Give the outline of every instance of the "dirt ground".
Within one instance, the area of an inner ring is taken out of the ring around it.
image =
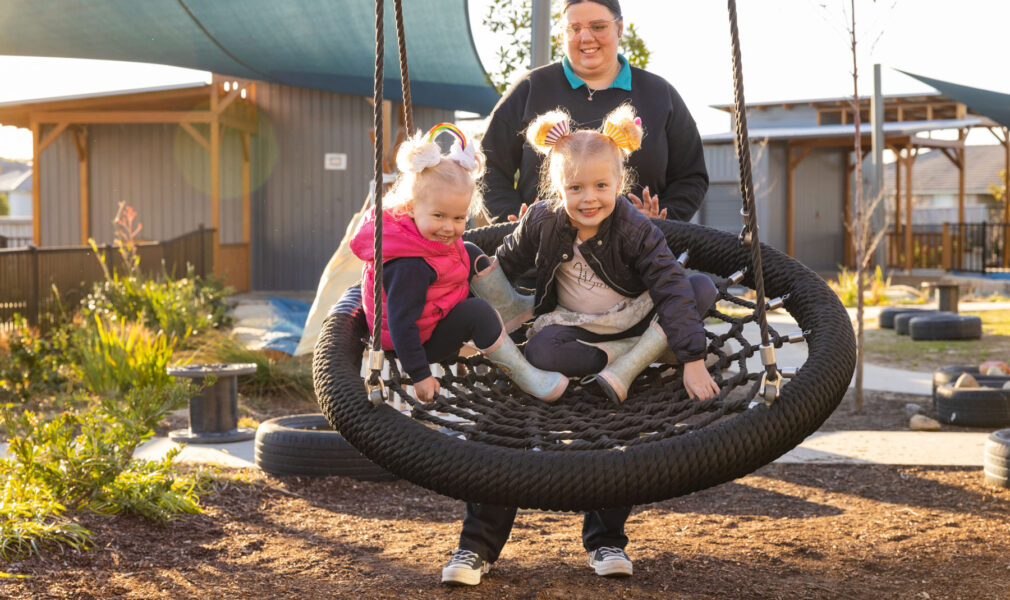
[[[463,504],[405,482],[368,483],[342,478],[272,478],[253,471],[233,471],[217,492],[203,498],[204,514],[184,517],[164,529],[136,517],[87,515],[82,521],[95,533],[95,548],[0,565],[0,571],[25,577],[0,577],[0,596],[8,598],[128,599],[421,598],[664,598],[806,599],[811,598],[1010,599],[1010,490],[987,487],[978,468],[771,464],[740,480],[678,499],[637,507],[627,524],[635,575],[626,579],[601,579],[589,570],[579,536],[581,517],[571,514],[522,511],[505,552],[478,588],[441,587],[438,574],[458,536]],[[846,400],[824,429],[905,429],[904,403],[924,398],[894,394],[868,394],[864,414],[851,415]]]

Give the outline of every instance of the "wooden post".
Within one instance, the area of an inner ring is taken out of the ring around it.
[[[41,177],[41,171],[40,158],[41,154],[40,143],[40,127],[39,123],[33,120],[30,125],[32,133],[33,149],[32,174],[33,222],[33,242],[35,246],[41,246],[41,197],[40,193]]]
[[[1003,220],[1004,226],[1003,267],[1010,268],[1010,128],[1004,127],[1003,131],[1004,159],[1004,192],[1003,196],[1004,210],[1004,216]]]
[[[941,265],[944,271],[950,271],[952,267],[952,245],[949,227],[949,223],[942,223],[942,252]]]
[[[33,274],[32,284],[28,291],[29,297],[27,300],[27,318],[30,325],[38,327],[39,322],[40,300],[39,288],[41,276],[40,269],[39,250],[35,243],[28,246],[31,257],[31,270]]]
[[[853,243],[851,225],[851,178],[854,167],[851,160],[852,151],[844,151],[845,163],[843,186],[843,213],[844,263],[848,268],[854,268]]]
[[[905,230],[905,269],[909,272],[912,268],[913,259],[912,254],[913,249],[912,232],[912,212],[913,190],[913,166],[915,157],[911,146],[908,146],[908,158],[906,164],[906,179],[907,187],[906,196],[905,217],[906,221]]]
[[[959,222],[965,222],[965,173],[966,151],[963,143],[967,133],[967,130],[963,128],[959,130],[959,139],[961,146],[955,150],[958,160],[958,173],[959,177],[958,184],[958,208]]]
[[[904,164],[904,160],[900,149],[893,150],[897,156],[895,167],[895,203],[894,226],[896,231],[900,231],[901,227],[901,219],[902,179],[901,172]]]
[[[90,236],[90,208],[89,185],[89,165],[87,141],[87,127],[83,125],[73,130],[74,140],[79,162],[79,185],[80,215],[80,226],[81,244],[86,245]]]
[[[211,226],[213,230],[212,263],[216,268],[219,264],[220,240],[220,130],[218,109],[219,99],[219,83],[215,82],[211,87],[210,109],[212,116],[210,126],[211,194]]]
[[[242,156],[241,180],[242,190],[242,220],[243,244],[249,244],[251,236],[250,201],[251,186],[250,175],[250,166],[251,138],[250,134],[246,132],[241,132]]]
[[[787,148],[787,188],[786,211],[786,254],[793,257],[794,247],[794,234],[793,227],[795,183],[794,180],[793,147],[790,143]]]

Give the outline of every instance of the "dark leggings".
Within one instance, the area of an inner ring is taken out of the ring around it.
[[[641,335],[648,327],[652,319],[651,314],[629,330],[615,334],[601,335],[576,326],[552,325],[545,327],[530,339],[525,346],[525,355],[529,363],[541,369],[560,372],[569,377],[581,377],[601,372],[607,365],[607,356],[604,351],[581,342],[597,343]],[[702,319],[718,298],[718,292],[712,280],[704,274],[697,273],[689,276],[699,313]]]

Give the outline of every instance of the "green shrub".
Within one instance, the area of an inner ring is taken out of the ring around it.
[[[164,275],[160,280],[144,280],[136,276],[119,277],[117,273],[94,285],[91,293],[82,300],[82,314],[86,317],[96,314],[111,318],[122,318],[143,322],[149,329],[162,331],[167,335],[181,339],[230,325],[225,299],[232,291],[215,278],[205,279],[194,275],[191,267],[186,277],[177,280]]]
[[[885,292],[890,285],[890,279],[884,279],[881,268],[877,266],[871,279],[865,272],[863,289],[864,305],[879,305],[888,303]],[[850,272],[843,267],[836,281],[829,281],[828,284],[846,307],[856,307],[858,296],[857,278],[855,272]]]
[[[49,422],[30,411],[15,412],[8,406],[3,409],[2,418],[9,435],[8,455],[0,463],[4,494],[0,499],[0,516],[5,522],[0,531],[0,557],[11,560],[46,549],[87,546],[90,533],[64,516],[66,511],[87,510],[104,513],[130,512],[164,523],[180,513],[199,512],[198,495],[201,489],[198,477],[173,473],[172,462],[179,450],[169,452],[163,460],[139,461],[131,458],[138,445],[152,437],[154,427],[169,411],[184,406],[193,392],[189,383],[172,383],[164,386],[131,389],[123,399],[102,398],[99,405],[81,413],[64,412]]]
[[[95,325],[76,328],[71,335],[71,366],[87,389],[96,394],[123,396],[131,389],[139,387],[162,387],[172,381],[166,370],[170,363],[177,339],[154,333],[139,323],[127,321],[123,318],[111,321],[95,314],[90,321]]]
[[[28,401],[31,397],[51,393],[66,385],[67,381],[62,369],[67,365],[65,336],[63,329],[57,329],[44,336],[27,324],[26,320],[19,315],[15,315],[12,330],[5,335],[0,335],[0,402]]]

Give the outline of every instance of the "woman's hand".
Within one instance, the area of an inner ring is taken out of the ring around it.
[[[688,392],[689,396],[700,401],[708,400],[718,395],[720,391],[718,386],[707,371],[703,360],[697,360],[685,364],[683,377],[685,390]]]
[[[528,209],[528,205],[524,202],[520,207],[518,215],[508,215],[508,221],[513,222],[520,220],[524,216]]]
[[[428,377],[413,384],[415,393],[418,399],[423,402],[431,402],[440,391],[440,385],[437,379],[433,376]]]
[[[627,194],[635,207],[646,216],[652,218],[658,218],[665,219],[667,214],[666,208],[659,212],[659,197],[651,195],[648,187],[643,189],[643,200],[633,194]]]

